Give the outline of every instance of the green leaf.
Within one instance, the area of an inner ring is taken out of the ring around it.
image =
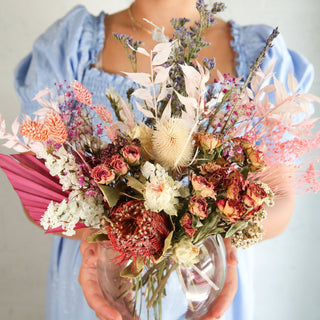
[[[241,230],[242,230],[247,227],[248,223],[247,221],[239,221],[237,222],[231,226],[229,230],[228,230],[226,234],[226,238],[230,237],[237,232]]]
[[[144,193],[145,188],[144,184],[143,184],[138,180],[130,176],[128,176],[126,177],[128,181],[127,186],[128,186],[134,189],[142,194]]]
[[[218,228],[213,229],[211,233],[214,234],[221,234],[225,233],[225,228],[221,227],[216,227]]]
[[[104,230],[99,230],[99,231],[89,236],[86,240],[90,243],[95,243],[104,241],[108,241],[109,239],[106,231]]]
[[[170,248],[172,238],[173,236],[174,230],[172,230],[167,237],[164,242],[163,254],[164,253],[168,250],[169,246]]]
[[[136,263],[133,262],[125,268],[120,272],[120,276],[126,278],[136,278],[140,276],[144,268],[145,264],[142,257],[138,257],[136,260]]]
[[[220,219],[220,215],[215,213],[211,213],[206,220],[205,224],[208,229],[212,229],[217,223]]]
[[[192,227],[196,229],[197,229],[203,226],[203,224],[200,219],[199,217],[193,215],[192,218]]]
[[[117,203],[120,197],[120,191],[117,187],[113,188],[112,187],[100,184],[98,184],[98,185],[106,200],[111,209],[112,208],[117,204]]]
[[[250,168],[247,166],[244,167],[239,170],[239,171],[244,177],[245,181],[246,180],[250,171]]]

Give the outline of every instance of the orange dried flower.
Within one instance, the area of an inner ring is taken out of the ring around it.
[[[112,115],[110,111],[105,107],[101,105],[96,105],[94,108],[94,109],[102,121],[109,123],[112,123],[113,121]]]
[[[76,80],[74,80],[71,84],[71,86],[74,92],[75,98],[78,101],[85,104],[90,105],[88,106],[92,105],[92,96],[90,92],[79,82]]]
[[[48,118],[45,125],[48,129],[48,134],[51,139],[58,143],[64,143],[68,136],[67,131],[61,118],[58,114],[52,111],[51,110],[48,114]]]
[[[20,133],[24,136],[33,140],[42,142],[46,142],[49,138],[48,134],[48,130],[46,126],[44,124],[38,123],[34,121],[23,121],[23,125],[20,128]]]

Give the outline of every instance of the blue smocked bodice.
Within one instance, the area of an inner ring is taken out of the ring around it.
[[[105,88],[112,87],[123,96],[133,84],[131,80],[119,74],[110,74],[91,67],[96,61],[98,53],[103,49],[105,37],[104,21],[105,12],[96,17],[92,15],[82,6],[77,6],[63,18],[55,23],[42,35],[36,40],[31,54],[24,58],[18,66],[15,75],[15,86],[21,101],[21,114],[30,114],[39,109],[39,105],[32,100],[36,93],[47,87],[52,87],[54,83],[64,81],[70,82],[75,79],[84,84],[93,94],[93,104],[109,105],[105,96]],[[60,237],[54,235],[47,286],[46,320],[91,320],[96,319],[95,314],[87,305],[78,282],[78,274],[81,262],[81,255],[79,251],[80,242]],[[240,26],[234,22],[230,22],[233,39],[231,44],[236,54],[236,68],[237,76],[247,77],[249,71],[249,67],[254,61],[273,29],[264,25]],[[274,41],[274,46],[268,53],[261,68],[266,68],[272,60],[277,59],[274,70],[279,81],[286,82],[289,70],[298,80],[300,89],[304,91],[310,88],[313,77],[313,68],[304,57],[288,49],[281,35]],[[228,320],[253,320],[253,289],[252,278],[253,270],[252,249],[242,253],[240,249],[238,270],[239,278],[239,288],[233,303],[223,319]],[[176,319],[184,319],[184,306],[179,303],[179,296],[171,297],[168,289],[168,298],[167,312],[174,312]],[[163,310],[167,309],[165,304]]]

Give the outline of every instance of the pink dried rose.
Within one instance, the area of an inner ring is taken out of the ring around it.
[[[110,160],[108,162],[113,169],[120,175],[125,175],[128,171],[129,169],[127,165],[124,161],[122,157],[118,154],[113,156],[112,156]]]
[[[243,195],[242,198],[242,202],[248,207],[253,207],[251,208],[255,207],[255,202],[252,198],[247,195]]]
[[[238,199],[240,198],[240,194],[243,189],[245,182],[243,175],[241,174],[237,171],[233,171],[229,176],[228,178],[227,187],[227,195],[229,199]]]
[[[201,196],[204,197],[209,197],[215,199],[216,193],[214,190],[214,186],[213,183],[208,181],[205,177],[193,175],[192,178],[192,184],[193,188],[196,192],[196,194]]]
[[[96,183],[101,184],[108,184],[114,180],[115,179],[115,175],[114,171],[104,164],[102,164],[93,168],[92,173],[91,171],[91,176],[95,181]]]
[[[258,208],[250,210],[249,210],[245,213],[242,215],[242,219],[244,219],[248,220],[252,218],[255,214],[256,212],[260,210],[260,207],[258,207]]]
[[[200,196],[195,195],[193,196],[192,196],[189,202],[189,206],[188,208],[191,213],[195,215],[200,217],[200,219],[203,219],[207,217],[208,216],[207,205],[206,199]]]
[[[197,230],[192,227],[192,217],[190,213],[187,213],[181,218],[180,223],[181,225],[184,229],[187,235],[192,239],[196,230]]]
[[[200,173],[203,175],[211,174],[211,173],[215,172],[222,167],[214,162],[208,162],[200,166],[197,167],[200,169]]]
[[[221,145],[220,141],[211,133],[205,132],[200,132],[195,135],[196,144],[200,146],[203,151],[209,151],[209,153],[213,151],[214,149],[220,145]]]
[[[131,165],[135,165],[139,164],[140,159],[141,155],[141,151],[139,146],[132,145],[128,145],[124,147],[121,149],[124,158],[130,166]]]
[[[264,153],[258,149],[259,148],[247,140],[243,138],[237,138],[239,139],[235,139],[239,142],[241,148],[242,148],[249,160],[250,164],[250,168],[252,172],[255,172],[260,170],[264,168],[265,167],[264,158]]]
[[[246,210],[243,204],[239,201],[237,201],[232,199],[224,200],[226,199],[221,199],[215,202],[218,208],[228,220],[232,223],[234,223],[238,221],[246,212]]]
[[[254,205],[254,207],[257,207],[262,205],[264,201],[267,197],[268,196],[266,192],[263,188],[258,185],[254,183],[249,183],[246,188],[246,195],[253,201]],[[247,201],[246,205],[248,203],[248,199]],[[244,201],[246,201],[245,198]]]
[[[227,175],[227,170],[226,170],[219,166],[216,170],[210,173],[211,174],[207,176],[208,181],[212,183],[214,186],[215,190],[219,189],[224,186],[224,183],[226,179]]]
[[[247,148],[246,152],[248,156],[251,163],[250,168],[252,172],[255,172],[261,170],[265,167],[264,158],[264,153],[256,149],[252,148],[248,149]]]

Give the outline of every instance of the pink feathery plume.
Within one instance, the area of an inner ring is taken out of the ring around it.
[[[28,154],[15,154],[11,156],[0,154],[0,166],[7,176],[14,189],[17,193],[24,207],[27,211],[29,216],[40,226],[40,219],[47,209],[48,206],[51,201],[58,202],[68,199],[69,191],[63,191],[58,178],[51,176],[48,169],[41,160],[37,159],[34,155]],[[61,228],[55,228],[46,232],[48,233],[65,231]],[[74,229],[77,229],[85,227],[83,223],[78,223]]]
[[[266,166],[264,170],[260,172],[250,173],[248,177],[248,181],[260,181],[267,184],[270,187],[274,194],[275,200],[277,199],[286,198],[288,195],[288,190],[292,190],[292,185],[295,184],[295,167],[292,165],[286,165],[278,163],[274,163]]]

